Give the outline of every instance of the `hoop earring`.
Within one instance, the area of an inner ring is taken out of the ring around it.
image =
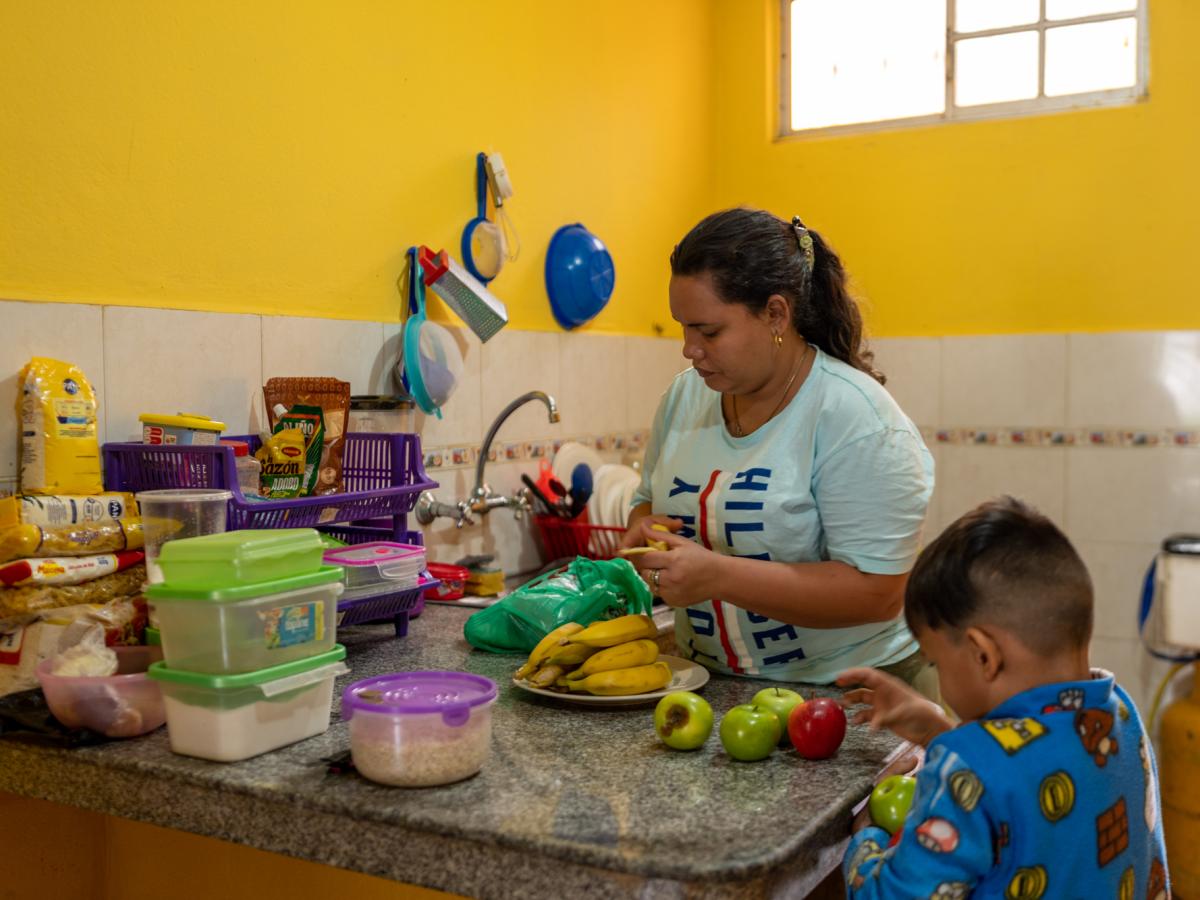
[[[782,335],[778,333],[774,333],[774,343],[777,348],[782,346],[783,340]]]

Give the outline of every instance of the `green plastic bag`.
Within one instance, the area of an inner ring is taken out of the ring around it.
[[[464,636],[473,647],[491,652],[503,653],[530,652],[547,633],[563,624],[575,622],[585,626],[599,620],[639,613],[650,614],[653,597],[634,567],[626,559],[598,560],[578,557],[564,569],[548,573],[530,581],[506,597],[470,616],[464,625]]]

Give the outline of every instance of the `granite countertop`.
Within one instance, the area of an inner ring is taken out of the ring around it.
[[[47,749],[13,741],[0,741],[0,790],[211,836],[386,878],[476,897],[520,897],[537,891],[573,892],[586,897],[733,897],[802,896],[836,865],[846,838],[851,808],[868,793],[873,777],[900,743],[890,735],[853,728],[833,760],[807,762],[788,749],[758,763],[733,762],[723,751],[715,729],[706,746],[695,752],[674,752],[659,744],[652,727],[652,706],[634,709],[586,708],[529,694],[510,683],[520,658],[473,651],[462,638],[462,624],[471,610],[429,604],[404,639],[395,639],[390,625],[352,627],[339,633],[352,672],[336,682],[332,728],[322,735],[240,763],[220,764],[171,754],[165,728],[143,738],[72,750]],[[464,670],[492,677],[501,686],[493,717],[492,757],[478,776],[451,786],[417,789],[386,788],[352,774],[329,775],[324,759],[349,750],[347,726],[340,721],[340,691],[352,681],[387,672],[420,669]],[[718,714],[748,699],[767,682],[715,675],[701,691]],[[833,695],[831,689],[799,687],[804,696]]]

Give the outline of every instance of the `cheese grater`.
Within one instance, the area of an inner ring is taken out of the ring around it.
[[[421,246],[418,258],[423,271],[425,284],[455,312],[484,343],[495,335],[508,321],[507,309],[504,304],[462,266],[450,257],[444,250],[435,254],[429,247]]]

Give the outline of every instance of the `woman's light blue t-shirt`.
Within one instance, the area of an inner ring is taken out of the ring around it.
[[[642,482],[632,503],[651,502],[652,512],[684,521],[682,534],[721,554],[786,562],[842,561],[867,574],[902,574],[909,571],[918,553],[921,531],[933,485],[933,460],[916,428],[878,381],[817,349],[812,370],[796,395],[779,414],[749,436],[737,438],[728,433],[721,409],[721,394],[708,388],[693,369],[677,376],[661,401],[647,447]],[[810,629],[783,623],[713,598],[676,612],[676,636],[680,653],[716,671],[787,681],[830,682],[845,668],[897,663],[918,649],[902,618],[846,628]]]

